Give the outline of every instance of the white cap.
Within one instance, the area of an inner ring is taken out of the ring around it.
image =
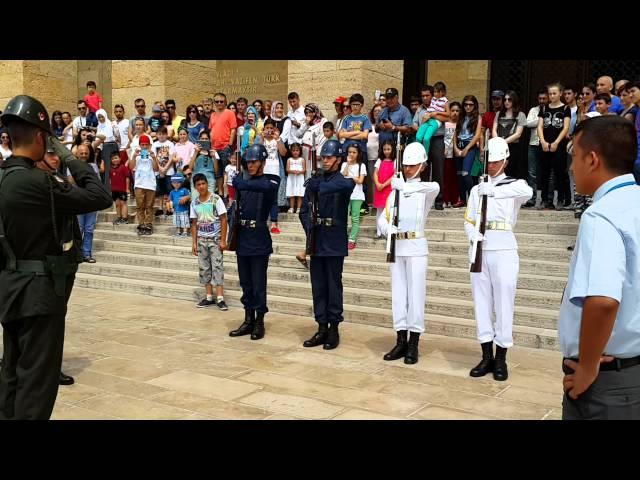
[[[601,116],[601,114],[600,113],[596,111],[593,111],[591,112],[586,113],[586,114],[587,117],[592,118]]]
[[[413,142],[406,147],[404,153],[402,163],[404,165],[410,166],[417,165],[421,164],[427,161],[428,156],[426,151],[424,147],[421,143],[417,142]]]
[[[488,143],[488,162],[496,162],[501,161],[509,157],[510,154],[508,145],[504,138],[499,137],[495,137],[490,139]]]

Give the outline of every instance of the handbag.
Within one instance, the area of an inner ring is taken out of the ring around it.
[[[480,159],[480,151],[481,150],[477,149],[476,155],[472,166],[470,174],[472,177],[476,177],[480,176],[483,172],[483,163]]]

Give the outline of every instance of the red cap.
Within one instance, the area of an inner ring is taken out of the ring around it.
[[[151,144],[151,142],[149,136],[145,135],[141,135],[139,138],[139,144],[148,143],[146,144]]]
[[[347,99],[346,97],[340,96],[336,98],[333,103],[343,104]]]

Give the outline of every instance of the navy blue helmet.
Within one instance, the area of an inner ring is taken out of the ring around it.
[[[263,145],[259,144],[255,144],[251,146],[246,150],[245,157],[247,162],[252,161],[264,161],[268,156],[267,150]]]
[[[322,147],[321,152],[321,156],[324,157],[330,156],[343,157],[344,153],[342,146],[340,142],[336,140],[328,140]]]

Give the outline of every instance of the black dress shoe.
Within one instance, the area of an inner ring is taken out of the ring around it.
[[[265,312],[258,312],[256,315],[256,320],[255,320],[251,334],[251,340],[258,340],[263,338],[265,334],[264,319]]]
[[[60,372],[59,384],[62,385],[71,385],[75,383],[75,381],[73,377],[67,375],[62,372]]]
[[[339,326],[339,322],[331,323],[329,329],[323,349],[328,350],[335,349],[339,344],[339,332],[338,328]]]
[[[251,310],[245,310],[245,320],[238,329],[229,332],[229,336],[234,337],[247,335],[252,333],[255,320],[255,311]]]
[[[488,342],[481,343],[482,353],[482,359],[479,364],[470,371],[470,377],[480,377],[484,376],[488,373],[492,372],[494,368],[493,345],[492,341]]]
[[[391,351],[384,355],[383,359],[386,361],[396,360],[405,356],[407,351],[407,330],[401,330],[397,332],[397,342]]]
[[[435,205],[435,209],[438,210],[444,210],[444,207],[442,203],[436,203]]]
[[[313,347],[317,346],[322,345],[326,342],[328,331],[328,323],[318,323],[318,331],[308,340],[304,341],[303,346],[306,347]]]

